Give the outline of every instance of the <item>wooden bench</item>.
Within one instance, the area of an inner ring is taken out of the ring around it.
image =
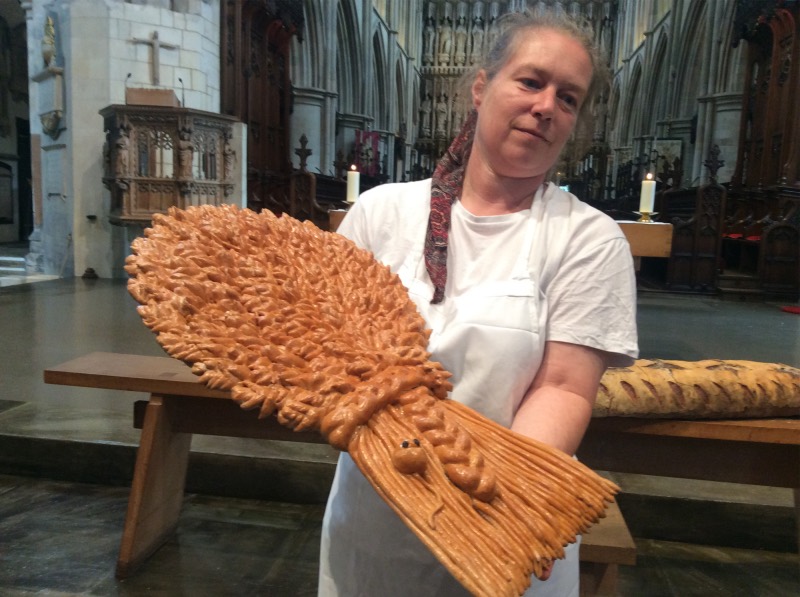
[[[211,390],[201,383],[181,361],[167,357],[156,357],[97,352],[45,370],[45,383],[149,393],[149,401],[137,401],[134,406],[134,426],[142,430],[116,570],[118,579],[129,577],[175,530],[181,510],[192,434],[216,435],[320,443],[325,441],[316,433],[298,433],[281,426],[273,419],[259,420],[254,412],[243,411],[230,397],[228,392]],[[635,564],[636,547],[616,502],[609,508],[606,516],[584,536],[581,548],[581,577],[585,595],[615,595],[619,564]]]
[[[591,423],[581,443],[578,456],[583,463],[597,470],[793,489],[798,545],[800,549],[800,418],[709,420],[640,419],[628,418],[595,418]]]
[[[625,418],[594,418],[581,444],[578,455],[581,461],[592,468],[598,470],[787,488],[793,489],[797,504],[800,493],[800,418],[709,420],[646,419]]]
[[[580,550],[580,596],[617,596],[619,565],[636,565],[636,546],[618,505],[615,501],[607,508],[605,517],[592,527],[583,535]]]

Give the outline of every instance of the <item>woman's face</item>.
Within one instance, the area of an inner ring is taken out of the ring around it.
[[[559,30],[541,28],[519,32],[508,60],[492,79],[487,79],[486,71],[481,71],[472,86],[473,103],[478,112],[478,120],[472,152],[473,156],[477,154],[495,174],[506,177],[523,178],[542,176],[555,164],[564,145],[573,131],[579,110],[586,96],[593,74],[591,59],[581,43]]]

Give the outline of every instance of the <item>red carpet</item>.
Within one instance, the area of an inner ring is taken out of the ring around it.
[[[781,309],[783,311],[800,315],[800,306],[782,306]]]

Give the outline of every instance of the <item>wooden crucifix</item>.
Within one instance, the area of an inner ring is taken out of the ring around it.
[[[158,31],[154,31],[150,39],[141,39],[137,38],[131,39],[132,43],[140,43],[149,45],[151,52],[151,69],[152,83],[157,86],[160,83],[159,78],[159,53],[161,48],[168,49],[179,49],[178,45],[171,44],[160,41]]]

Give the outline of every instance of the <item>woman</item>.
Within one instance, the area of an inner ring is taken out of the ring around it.
[[[629,247],[619,228],[612,220],[545,181],[598,85],[602,66],[588,33],[560,14],[509,16],[505,30],[472,81],[473,111],[430,181],[385,185],[364,194],[349,212],[339,230],[397,272],[432,331],[429,350],[453,375],[453,397],[513,430],[574,454],[589,421],[599,380],[607,366],[629,364],[637,355],[635,320],[635,284]],[[378,496],[345,453],[340,460],[322,528],[320,596],[462,595],[465,591]],[[528,595],[578,595],[578,557],[576,544],[568,546],[566,559],[556,562],[547,581],[533,580]]]

